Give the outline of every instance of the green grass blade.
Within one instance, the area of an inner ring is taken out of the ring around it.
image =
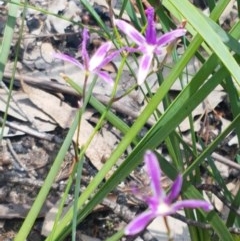
[[[15,28],[17,13],[18,15],[19,6],[14,4],[10,4],[8,12],[8,16],[6,22],[6,23],[3,34],[3,39],[1,43],[0,44],[0,85],[1,87],[3,83],[2,82],[5,66],[8,60],[8,56],[9,54],[13,36],[14,32],[14,26]],[[4,132],[5,123],[6,123],[7,114],[7,110],[9,105],[7,105],[7,108],[4,114],[3,121],[0,133],[0,140],[2,140]],[[10,95],[8,98],[8,104],[10,100]],[[11,86],[13,82],[13,78],[11,81]],[[14,75],[14,70],[13,72],[13,77]],[[21,1],[17,1],[18,3]]]
[[[201,35],[204,40],[212,49],[226,67],[228,70],[232,75],[238,85],[240,86],[240,68],[227,48],[220,38],[215,32],[205,19],[203,16],[189,1],[185,0],[180,1],[176,0],[168,0],[170,1],[166,1],[171,4],[172,7],[178,10],[181,14],[196,31]],[[164,0],[162,4],[165,4],[166,0]]]
[[[72,241],[75,241],[76,239],[77,219],[77,215],[78,211],[77,206],[77,201],[79,197],[80,191],[80,187],[82,174],[82,170],[84,159],[83,157],[81,160],[77,160],[76,174],[76,178],[74,194],[73,209],[73,213],[72,230]]]
[[[235,210],[230,210],[226,223],[226,226],[229,227],[233,226],[235,222],[236,227],[240,228],[240,217],[237,215],[236,214]],[[239,188],[238,192],[234,198],[233,203],[232,201],[232,206],[237,209],[239,209],[240,203],[240,190]]]
[[[3,76],[4,71],[6,63],[7,63],[9,53],[11,45],[14,32],[14,29],[16,21],[17,13],[18,15],[19,6],[14,4],[10,4],[8,12],[8,15],[3,35],[3,39],[0,46],[0,83],[1,83]],[[19,3],[21,2],[19,1],[15,1]]]
[[[79,113],[78,112],[67,135],[62,145],[54,162],[40,191],[31,208],[20,229],[14,240],[17,241],[21,241],[26,240],[27,237],[43,205],[54,181],[60,169],[66,153],[72,141],[73,136],[78,125],[79,116],[78,118]]]
[[[240,101],[238,92],[235,86],[231,77],[230,77],[223,81],[222,85],[224,89],[228,94],[229,102],[230,100],[230,105],[233,116],[234,117],[236,117],[240,112]],[[240,143],[240,127],[239,125],[236,129],[236,133],[238,138],[238,142]]]
[[[221,39],[223,43],[233,51],[239,55],[240,55],[240,44],[237,39],[236,39],[226,32],[217,24],[214,21],[207,17],[205,17],[206,22],[208,22],[208,23],[216,33]],[[240,31],[240,21],[236,26],[236,27],[238,30],[239,33]]]

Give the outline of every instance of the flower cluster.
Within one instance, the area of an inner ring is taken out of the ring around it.
[[[164,34],[158,38],[156,32],[155,24],[154,19],[154,9],[149,7],[146,11],[147,19],[147,25],[145,37],[139,32],[129,24],[122,20],[118,20],[118,19],[114,21],[117,27],[123,32],[138,45],[137,50],[143,54],[139,62],[139,68],[137,76],[137,81],[140,86],[145,80],[149,72],[151,64],[154,54],[162,54],[162,49],[168,44],[172,42],[186,33],[185,29],[180,28]]]
[[[202,200],[186,200],[174,201],[179,195],[181,190],[182,184],[182,176],[178,175],[172,186],[167,196],[161,185],[161,170],[157,159],[155,155],[151,151],[147,151],[144,158],[145,164],[149,177],[150,177],[152,193],[151,196],[143,197],[141,198],[149,205],[149,209],[138,216],[126,226],[125,231],[125,235],[134,235],[142,231],[152,220],[158,216],[167,216],[174,213],[183,208],[201,208],[205,210],[205,211],[209,211],[213,209],[213,206],[209,202]]]
[[[186,30],[181,28],[172,31],[162,35],[163,36],[157,37],[154,19],[154,9],[151,7],[146,10],[147,20],[147,25],[145,37],[133,27],[125,21],[117,19],[114,19],[114,24],[134,42],[139,46],[133,51],[137,51],[142,54],[139,63],[139,67],[138,71],[137,78],[138,85],[141,85],[145,80],[150,70],[152,60],[155,54],[157,55],[162,54],[163,47],[172,42],[186,33]],[[83,57],[83,65],[76,59],[70,56],[63,54],[58,53],[54,55],[57,58],[70,62],[78,67],[82,70],[85,70],[87,74],[92,73],[97,75],[108,83],[113,84],[113,81],[109,74],[105,71],[102,71],[102,67],[108,63],[113,60],[113,59],[121,50],[110,52],[111,48],[113,47],[112,42],[107,42],[101,45],[94,55],[89,59],[89,57],[86,48],[86,44],[88,37],[88,33],[85,28],[83,31],[83,37],[82,48],[81,53]]]
[[[142,231],[152,220],[158,216],[162,216],[164,217],[174,213],[183,208],[201,208],[208,212],[213,208],[211,204],[203,200],[176,200],[180,193],[182,185],[182,176],[178,175],[171,188],[169,193],[166,194],[161,185],[161,170],[157,158],[151,151],[147,151],[144,158],[147,171],[151,181],[151,188],[152,192],[150,196],[142,197],[142,199],[148,204],[149,209],[138,216],[131,222],[127,226],[125,229],[125,235],[134,235]],[[137,76],[137,82],[139,86],[145,81],[150,71],[152,61],[155,55],[159,55],[163,53],[163,49],[178,38],[185,35],[186,31],[185,29],[181,28],[171,31],[158,37],[157,36],[154,19],[154,9],[149,7],[146,11],[147,21],[145,36],[128,23],[119,19],[114,19],[115,26],[129,37],[137,46],[134,48],[125,47],[130,52],[137,52],[141,54]],[[110,84],[113,84],[114,82],[110,75],[101,69],[118,54],[123,50],[118,50],[112,51],[113,46],[112,42],[109,41],[101,45],[91,58],[89,57],[86,46],[89,36],[87,29],[83,29],[83,38],[81,52],[83,63],[81,63],[76,59],[65,54],[57,53],[54,55],[55,57],[71,63],[85,71],[86,77],[91,73],[95,74]]]
[[[113,85],[113,81],[111,77],[106,71],[102,71],[101,68],[103,67],[113,59],[118,53],[118,51],[115,51],[109,54],[108,54],[110,50],[113,46],[112,42],[107,42],[101,45],[91,58],[90,59],[86,48],[86,44],[89,37],[87,29],[83,29],[83,35],[82,48],[81,52],[83,59],[83,64],[82,64],[76,59],[68,55],[64,54],[60,54],[58,53],[54,54],[55,57],[71,63],[75,65],[81,69],[81,70],[85,70],[86,74],[92,73],[97,75],[108,83]]]

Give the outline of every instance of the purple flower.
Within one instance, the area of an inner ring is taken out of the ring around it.
[[[103,67],[113,59],[120,51],[114,51],[110,53],[109,52],[110,50],[113,46],[112,42],[107,42],[101,45],[91,58],[90,59],[86,49],[86,47],[87,41],[89,37],[87,29],[83,29],[83,39],[81,52],[83,60],[83,64],[82,64],[76,59],[68,55],[55,53],[54,57],[67,61],[75,65],[81,69],[86,71],[86,75],[89,75],[89,73],[92,73],[97,75],[108,83],[113,84],[114,83],[112,79],[108,73],[100,69]]]
[[[185,35],[186,31],[185,29],[180,29],[174,30],[163,35],[158,38],[156,32],[155,24],[154,19],[154,8],[149,8],[146,10],[147,20],[147,24],[146,33],[145,37],[138,31],[128,23],[122,20],[116,19],[114,21],[117,27],[136,43],[138,46],[137,50],[143,54],[139,62],[139,68],[137,76],[137,81],[140,86],[145,80],[149,72],[154,54],[163,54],[163,47],[175,40],[177,38]]]
[[[179,195],[181,190],[182,184],[182,176],[178,175],[171,188],[170,192],[166,195],[165,191],[161,188],[161,170],[157,159],[155,155],[151,151],[147,151],[144,158],[147,171],[150,178],[152,192],[151,196],[143,197],[143,200],[149,205],[149,209],[138,216],[126,226],[124,233],[127,235],[134,235],[142,231],[152,220],[158,216],[167,216],[171,214],[176,213],[179,209],[186,208],[201,208],[205,210],[205,211],[209,211],[213,209],[212,205],[206,201],[202,200],[188,200],[174,201]]]

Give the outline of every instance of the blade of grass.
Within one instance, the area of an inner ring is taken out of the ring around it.
[[[127,5],[129,2],[128,0],[122,0],[124,1],[120,1],[122,2],[121,6],[122,6],[119,14],[119,18],[122,18],[122,16],[125,10]]]
[[[212,175],[216,183],[216,185],[217,185],[222,188],[224,197],[230,202],[232,203],[233,200],[231,194],[226,185],[225,182],[222,177],[214,162],[214,161],[211,156],[208,156],[207,159],[209,165],[212,171]],[[204,144],[202,143],[201,143],[203,148]]]
[[[141,25],[139,20],[136,14],[136,10],[134,8],[131,3],[131,1],[127,1],[127,3],[125,9],[124,9],[127,13],[132,23],[134,23],[134,27],[140,31],[142,30],[142,25]]]
[[[226,226],[229,227],[233,226],[235,222],[236,227],[240,228],[240,218],[236,213],[234,210],[230,210],[226,223]],[[237,209],[239,208],[240,204],[240,190],[239,188],[238,192],[234,198],[233,203],[232,201],[232,206],[236,208]]]
[[[221,39],[215,32],[205,19],[201,13],[191,4],[186,0],[179,1],[177,0],[168,0],[170,1],[163,0],[163,4],[169,5],[168,6],[169,11],[171,11],[171,8],[174,8],[180,12],[182,16],[184,16],[190,25],[192,25],[195,29],[202,37],[206,43],[210,46],[215,53],[226,67],[232,75],[238,85],[240,86],[240,68],[238,64],[236,62],[233,57],[224,44]],[[169,7],[170,3],[171,7]],[[168,4],[165,3],[167,2]]]
[[[235,117],[240,113],[240,101],[238,93],[231,77],[230,77],[223,81],[222,85],[224,89],[228,94],[228,97],[230,102],[231,110],[234,118]],[[236,132],[238,139],[238,143],[240,143],[240,125],[237,129],[236,127]]]
[[[77,201],[79,197],[80,191],[80,187],[82,174],[82,170],[84,159],[83,157],[82,159],[77,161],[76,176],[75,188],[74,193],[73,211],[72,231],[72,241],[75,241],[76,239],[77,219],[77,211],[78,213],[77,205]]]
[[[233,51],[239,55],[240,55],[240,44],[237,39],[236,39],[231,35],[223,30],[221,27],[208,17],[204,16],[206,21],[212,28],[221,39],[223,43]],[[239,32],[240,30],[240,22],[239,22],[234,26],[239,30],[234,30]]]
[[[136,5],[138,6],[139,14],[140,12],[140,17],[141,21],[144,23],[144,26],[147,22],[146,16],[142,0],[137,0],[136,3]]]
[[[18,15],[19,6],[14,4],[10,4],[8,11],[8,15],[6,23],[3,34],[3,37],[0,50],[0,83],[2,80],[4,71],[6,63],[7,63],[9,53],[11,45],[14,32],[14,29],[16,21],[17,13]],[[18,3],[20,3],[20,1],[15,1]]]
[[[196,227],[192,226],[188,226],[188,228],[191,240],[204,240],[202,239],[201,238],[201,232],[198,231],[200,230]],[[193,220],[195,219],[195,215],[194,210],[185,209],[184,212],[186,216],[186,218],[191,219],[189,220]]]
[[[212,12],[216,5],[215,0],[207,0],[207,5],[209,8],[210,12]]]
[[[0,48],[0,86],[2,86],[2,83],[3,75],[6,63],[7,63],[8,57],[10,50],[11,45],[14,32],[14,29],[19,8],[18,5],[12,4],[10,4],[8,12],[8,16],[6,22],[6,23],[3,34],[3,39]],[[2,140],[4,134],[4,130],[7,117],[7,110],[9,105],[7,105],[7,108],[4,114],[1,129],[0,136],[0,140]],[[8,104],[11,96],[11,92],[8,97]],[[11,83],[12,86],[13,81],[13,77]],[[17,1],[18,3],[21,1]],[[14,78],[14,74],[13,72],[13,76]]]
[[[79,113],[77,113],[70,129],[62,145],[54,162],[40,191],[32,206],[19,231],[14,240],[19,241],[26,240],[27,237],[40,211],[42,207],[42,205],[45,201],[53,182],[54,182],[55,178],[59,171],[62,163],[64,159],[66,153],[72,141],[72,139],[76,129],[77,129],[79,117]]]

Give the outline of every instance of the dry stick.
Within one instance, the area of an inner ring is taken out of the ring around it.
[[[26,128],[25,126],[22,126],[18,124],[10,122],[7,121],[6,123],[6,127],[7,126],[14,129],[25,133],[38,138],[46,140],[51,141],[55,138],[55,136],[50,134],[38,132],[39,131],[29,128],[30,127]],[[0,124],[4,123],[3,122],[3,120],[0,116]]]
[[[15,77],[15,85],[17,80],[19,84],[20,87],[20,81],[21,77],[24,81],[24,82],[34,87],[36,87],[45,90],[51,91],[56,93],[57,92],[74,96],[78,97],[82,97],[71,87],[70,86],[57,83],[46,80],[40,79],[35,78],[24,75],[19,76],[21,75],[16,74]],[[117,102],[113,102],[112,107],[111,105],[112,108],[120,113],[128,115],[133,118],[137,118],[139,114],[138,112],[135,112],[131,109],[127,108],[121,104]],[[109,97],[101,95],[94,95],[100,102],[106,105],[109,103],[110,99]],[[4,77],[8,79],[12,76],[11,75],[10,73],[5,71],[4,76]],[[147,124],[152,125],[155,123],[151,121]]]
[[[227,158],[220,155],[214,152],[210,155],[219,162],[236,169],[239,170],[240,170],[240,165],[237,163],[232,161]],[[188,144],[192,146],[192,142],[188,139],[189,138],[183,137],[183,140]],[[198,151],[202,151],[203,150],[200,144],[196,143],[196,146]]]
[[[2,175],[0,175],[0,182],[3,183],[5,182],[10,183],[25,185],[27,185],[32,187],[41,188],[44,183],[44,181],[30,178],[27,178],[19,177],[14,174],[10,173],[10,174],[5,173]],[[50,187],[53,189],[58,189],[58,185],[59,184],[55,183]]]
[[[21,114],[24,118],[30,122],[30,119],[28,117],[21,108],[18,103],[12,95],[11,98],[11,99],[13,102],[18,108],[17,112],[21,111],[20,112],[19,114]],[[9,94],[9,90],[3,81],[2,83],[1,81],[0,86],[7,92],[5,93]]]
[[[219,200],[223,202],[222,203],[226,205],[229,209],[233,211],[239,216],[240,216],[240,209],[237,208],[233,206],[232,205],[220,192],[220,188],[218,186],[210,184],[201,184],[197,186],[197,188],[203,190],[212,192],[215,196],[217,196]]]
[[[183,222],[189,225],[198,227],[204,229],[212,229],[211,225],[209,224],[201,223],[197,221],[188,219],[186,218],[182,215],[178,213],[177,213],[170,215],[170,216]],[[240,229],[238,228],[229,227],[228,229],[230,233],[235,234],[240,234]]]
[[[210,224],[202,223],[201,222],[189,219],[188,219],[184,216],[178,213],[174,213],[176,214],[171,214],[170,216],[187,224],[188,225],[189,225],[201,228],[202,229],[212,229],[211,225]]]
[[[0,143],[0,165],[8,165],[12,163],[10,156],[7,150],[7,144],[5,140],[1,140]]]
[[[8,148],[12,155],[14,160],[16,161],[18,167],[19,165],[27,174],[31,179],[36,179],[36,177],[35,177],[30,173],[28,172],[26,167],[21,161],[18,157],[12,146],[10,139],[8,139],[6,140]]]
[[[28,213],[31,208],[31,205],[25,204],[20,204],[17,203],[13,204],[0,204],[0,210],[1,210],[0,214],[0,218],[1,220],[10,219],[17,219],[15,218],[25,219]],[[38,218],[41,218],[45,217],[49,210],[49,205],[51,208],[52,204],[48,205],[44,204],[44,205],[40,212],[38,216]],[[5,238],[4,240],[6,240]],[[7,240],[9,240],[8,238]]]
[[[76,97],[80,97],[78,93],[73,89],[69,86],[65,85],[35,78],[23,75],[19,76],[21,75],[16,74],[14,79],[20,82],[21,77],[28,84],[41,89],[52,91],[59,92],[76,96]],[[114,102],[111,107],[115,110],[119,112],[127,115],[133,118],[133,119],[138,118],[139,113],[122,105],[121,103],[115,102]],[[210,155],[217,161],[234,168],[238,170],[240,170],[240,165],[214,152]],[[110,99],[109,97],[101,95],[94,95],[101,103],[105,104],[105,105],[109,103]],[[4,77],[8,79],[12,77],[10,72],[4,72]],[[192,146],[192,142],[188,139],[184,137],[183,136],[184,141]],[[148,120],[147,124],[151,126],[154,125],[154,121]],[[199,151],[203,151],[201,145],[197,144],[196,146]],[[0,122],[1,124],[1,120],[0,118]]]

